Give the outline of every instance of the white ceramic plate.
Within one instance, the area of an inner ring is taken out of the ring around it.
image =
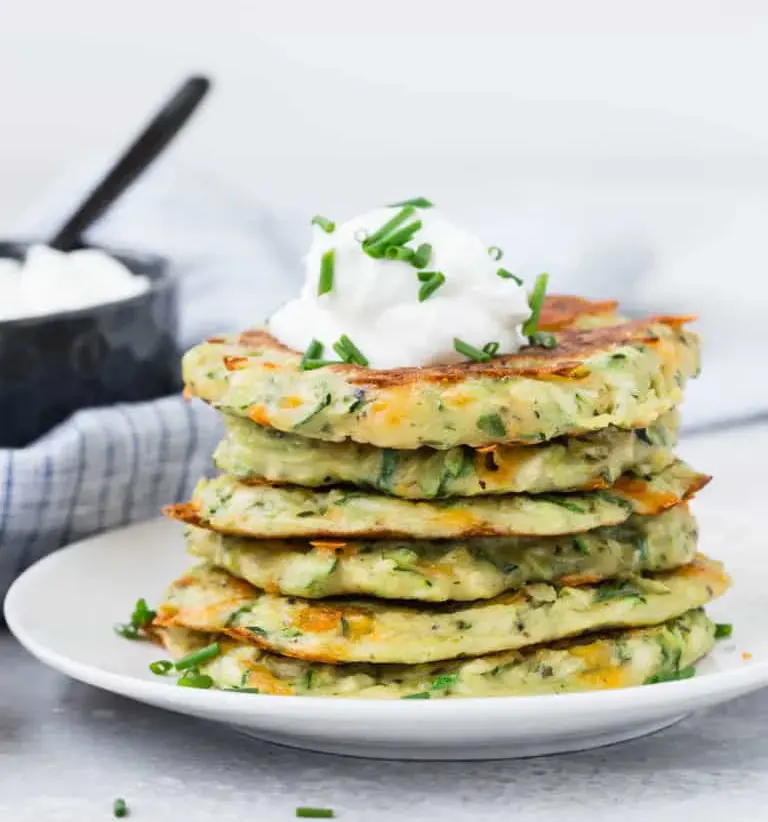
[[[692,680],[622,690],[538,697],[421,701],[384,701],[251,695],[181,688],[148,672],[148,663],[164,654],[149,644],[121,639],[112,632],[113,623],[125,621],[139,595],[156,603],[167,583],[188,564],[178,523],[154,521],[89,539],[45,558],[16,580],[5,602],[6,619],[13,633],[38,659],[78,680],[159,707],[215,721],[233,724],[263,739],[315,750],[363,756],[423,759],[475,759],[528,756],[582,749],[624,740],[668,726],[690,712],[720,703],[768,684],[768,653],[761,577],[750,563],[749,539],[728,541],[727,559],[738,588],[712,607],[714,617],[736,623],[734,639],[722,642]],[[712,513],[712,530],[723,532],[723,516]],[[708,540],[703,547],[715,555],[726,553]],[[745,650],[753,655],[748,661],[742,657]]]

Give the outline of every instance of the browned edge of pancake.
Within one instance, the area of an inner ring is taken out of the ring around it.
[[[561,330],[577,322],[581,317],[609,315],[614,313],[618,307],[618,300],[601,300],[597,301],[573,295],[551,294],[545,297],[537,326],[539,330],[549,332]]]
[[[582,379],[588,377],[590,373],[583,363],[584,359],[602,351],[628,343],[641,342],[652,348],[661,342],[652,331],[652,326],[662,324],[677,328],[696,319],[691,316],[656,316],[627,322],[620,325],[581,330],[568,327],[556,333],[557,345],[553,348],[525,346],[518,353],[498,356],[486,362],[465,362],[451,365],[377,370],[349,364],[330,365],[325,368],[340,373],[349,384],[383,388],[420,382],[454,383],[477,378],[503,379],[512,377]],[[256,347],[264,352],[271,350],[294,354],[297,365],[302,354],[283,345],[264,329],[241,332],[235,344],[247,349]],[[260,359],[252,363],[247,355],[224,357],[225,367],[231,371],[253,367],[265,369],[278,369],[277,364]]]
[[[367,615],[363,610],[353,605],[346,605],[339,601],[335,605],[323,604],[323,600],[309,601],[307,607],[312,613],[313,620],[317,626],[316,630],[323,630],[322,625],[325,620],[328,626],[340,623],[342,617],[349,619],[358,614]],[[667,573],[692,577],[719,575],[730,585],[730,579],[723,569],[721,563],[710,560],[706,555],[698,553],[690,563]],[[194,630],[205,633],[226,635],[244,644],[255,646],[273,654],[277,654],[274,644],[248,629],[233,627],[217,627],[209,629],[195,627]],[[307,661],[334,664],[339,664],[345,661],[333,655],[315,651],[305,651],[289,647],[280,647],[279,655]],[[182,620],[178,620],[178,608],[160,606],[155,619],[152,624],[156,627],[187,627]],[[258,589],[245,581],[232,577],[241,592],[231,599],[233,607],[246,604],[258,594]],[[514,591],[508,593],[513,599],[525,595]],[[545,642],[527,647],[534,648],[552,644]],[[174,585],[183,584],[185,578],[183,575]],[[555,641],[560,642],[567,641],[570,637],[564,637]],[[602,632],[597,628],[596,635]],[[580,636],[589,636],[590,632]]]
[[[632,502],[637,506],[634,513],[644,516],[656,515],[688,501],[711,481],[711,475],[697,474],[692,477],[688,486],[681,496],[667,491],[661,492],[653,490],[646,479],[626,476],[619,479],[610,489],[611,495]],[[282,532],[278,535],[266,533],[262,535],[231,528],[213,527],[202,515],[197,505],[191,501],[163,507],[161,512],[169,518],[226,535],[256,538],[307,539],[306,531]],[[317,529],[317,537],[335,539],[406,539],[412,536],[411,532],[389,529],[348,532],[342,532],[324,527],[321,521]],[[500,532],[490,527],[481,525],[470,525],[450,538],[462,538],[500,536]],[[513,536],[545,536],[540,534],[515,531]],[[407,504],[422,505],[431,503],[423,501],[400,500]],[[591,529],[572,533],[583,533]],[[537,495],[531,495],[534,500]],[[483,498],[469,498],[473,500]]]

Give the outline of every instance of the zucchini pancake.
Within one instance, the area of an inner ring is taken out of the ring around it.
[[[677,458],[675,450],[686,381],[699,375],[699,337],[688,328],[695,317],[666,315],[628,319],[614,302],[547,294],[548,274],[526,284],[507,266],[503,250],[454,225],[422,197],[338,223],[316,215],[301,294],[276,311],[264,327],[210,339],[188,351],[183,360],[184,391],[219,410],[226,432],[213,457],[219,475],[200,479],[190,498],[166,507],[165,514],[183,523],[186,548],[197,563],[176,580],[142,625],[146,635],[165,647],[172,660],[153,663],[154,672],[181,671],[180,685],[260,694],[391,699],[427,699],[551,694],[639,686],[690,677],[719,634],[702,608],[729,589],[730,579],[720,563],[698,553],[698,529],[688,504],[711,478]]]
[[[314,440],[268,428],[229,414],[224,416],[227,435],[213,454],[217,468],[241,482],[267,481],[273,484],[292,484],[310,487],[349,484],[408,499],[429,499],[515,493],[545,493],[609,487],[623,474],[630,471],[643,475],[657,473],[673,463],[679,417],[675,410],[645,428],[624,431],[614,427],[579,437],[559,438],[533,448],[521,445],[498,445],[479,450],[463,446],[440,450],[424,447],[412,450],[381,449],[352,442],[336,443]]]
[[[546,536],[587,532],[593,528],[620,524],[634,514],[653,515],[682,503],[707,484],[710,478],[695,471],[679,460],[655,476],[640,478],[633,474],[623,476],[610,488],[570,494],[542,495],[517,494],[421,501],[406,500],[352,489],[338,488],[320,491],[292,486],[244,485],[225,475],[199,482],[190,502],[168,508],[170,516],[223,533],[257,537],[401,537],[418,539],[518,535]]]
[[[227,412],[284,432],[335,442],[347,440],[393,449],[476,447],[497,443],[533,443],[600,430],[612,425],[621,428],[645,428],[681,401],[686,380],[699,372],[698,338],[683,327],[690,317],[658,317],[594,329],[566,328],[552,335],[553,348],[524,347],[519,353],[466,364],[381,371],[344,363],[302,371],[303,355],[280,344],[266,331],[246,332],[236,337],[216,339],[191,350],[183,360],[183,377],[190,392]]]
[[[634,516],[619,526],[597,528],[586,533],[552,537],[493,537],[447,540],[375,540],[355,541],[251,539],[225,535],[190,525],[185,536],[189,553],[235,575],[266,591],[310,599],[346,595],[356,595],[437,602],[483,600],[531,582],[576,584],[674,568],[691,562],[697,550],[697,523],[684,504],[657,516]]]
[[[227,573],[201,564],[172,584],[158,610],[157,626],[183,626],[199,631],[226,634],[283,655],[323,662],[351,662],[418,663],[478,655],[525,647],[601,629],[659,624],[703,605],[727,590],[728,580],[719,564],[700,556],[682,568],[646,577],[633,577],[591,585],[578,585],[533,583],[489,600],[422,607],[375,600],[338,600],[308,601],[262,592]]]

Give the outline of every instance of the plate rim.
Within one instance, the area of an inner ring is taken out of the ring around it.
[[[507,717],[513,712],[527,713],[545,711],[552,720],[575,711],[599,710],[601,705],[617,711],[640,710],[666,704],[671,712],[676,706],[685,707],[683,700],[720,696],[716,701],[726,701],[768,685],[768,660],[750,660],[741,667],[707,673],[686,680],[606,690],[522,696],[469,697],[423,701],[345,697],[259,694],[259,705],[269,710],[314,713],[319,705],[326,711],[375,711],[386,716],[401,714],[409,717],[425,714],[454,713],[458,706],[465,715],[503,712]],[[13,582],[4,599],[3,610],[9,630],[24,648],[44,664],[77,681],[130,698],[166,704],[174,711],[173,703],[203,710],[209,708],[236,714],[243,705],[243,695],[219,690],[176,689],[171,681],[142,679],[138,676],[110,671],[90,662],[84,662],[38,641],[33,630],[24,624],[25,599],[43,577],[59,564],[71,561],[71,556],[97,543],[109,542],[119,535],[142,530],[151,531],[168,522],[160,517],[92,535],[40,558]],[[168,699],[175,692],[177,699]]]

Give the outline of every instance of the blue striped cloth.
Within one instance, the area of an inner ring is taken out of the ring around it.
[[[21,570],[58,547],[94,533],[158,515],[161,505],[186,498],[198,477],[209,470],[211,453],[220,434],[216,412],[200,403],[188,403],[175,396],[153,402],[79,412],[48,435],[25,449],[0,451],[0,595]]]
[[[0,450],[0,602],[13,579],[33,562],[61,546],[108,529],[158,516],[162,506],[188,497],[198,477],[210,470],[212,452],[221,435],[219,416],[199,401],[187,402],[176,395],[146,403],[80,411],[33,444],[20,450]],[[162,254],[170,258],[181,285],[181,348],[186,348],[210,335],[258,324],[295,290],[300,248],[287,246],[289,236],[300,244],[309,231],[305,224],[303,234],[288,216],[276,226],[270,212],[206,181],[169,174],[161,166],[137,185],[88,237],[95,243]],[[65,178],[46,203],[21,222],[14,237],[45,237],[84,187]]]

